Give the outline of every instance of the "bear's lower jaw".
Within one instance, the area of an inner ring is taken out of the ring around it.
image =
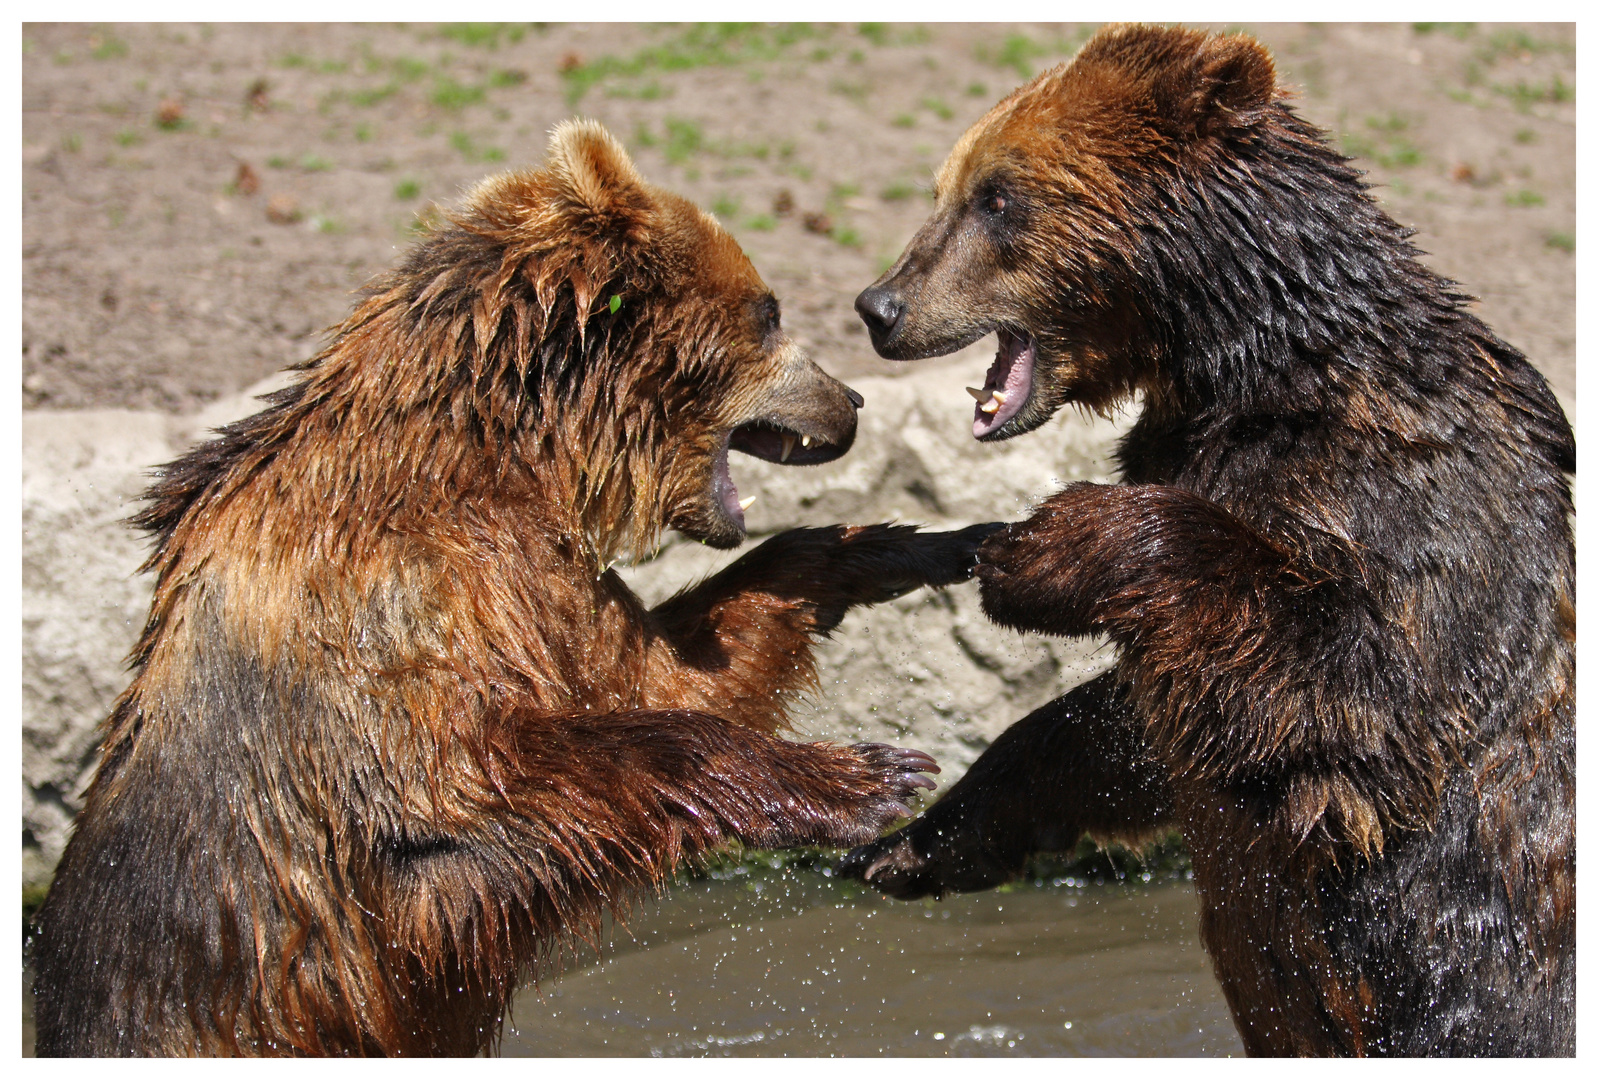
[[[742,511],[735,502],[732,513],[718,501],[710,500],[689,508],[675,515],[669,522],[669,526],[685,536],[713,548],[726,550],[738,547],[747,537]]]
[[[729,464],[729,440],[723,439],[714,458],[710,485],[707,498],[710,519],[702,533],[683,531],[713,547],[727,548],[739,545],[747,536],[744,511],[754,499],[741,499],[736,485],[731,476]]]
[[[987,373],[983,388],[967,388],[977,402],[973,420],[973,437],[980,441],[1005,438],[1038,425],[1023,426],[1016,430],[1007,432],[1003,430],[1029,405],[1033,394],[1037,350],[1035,339],[1025,331],[1012,331],[1001,328],[997,331],[998,346],[995,358]]]

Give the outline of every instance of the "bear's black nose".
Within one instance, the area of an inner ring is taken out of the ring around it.
[[[857,297],[855,308],[870,332],[874,345],[879,347],[893,332],[904,310],[905,306],[901,300],[888,290],[880,286],[873,286],[866,289]]]

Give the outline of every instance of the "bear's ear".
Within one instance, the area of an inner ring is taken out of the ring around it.
[[[1173,104],[1178,118],[1193,128],[1199,135],[1211,135],[1250,126],[1262,117],[1274,98],[1276,90],[1276,74],[1273,61],[1266,49],[1253,39],[1241,36],[1219,36],[1205,39],[1185,77],[1186,87]]]
[[[633,238],[651,221],[654,202],[645,183],[622,145],[598,121],[573,119],[561,122],[551,133],[547,154],[547,167],[569,212],[592,218],[608,228]]]

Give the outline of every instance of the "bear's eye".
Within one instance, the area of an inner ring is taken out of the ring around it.
[[[990,178],[981,188],[980,205],[983,211],[990,215],[998,216],[1003,214],[1013,201],[1002,181],[996,178]]]

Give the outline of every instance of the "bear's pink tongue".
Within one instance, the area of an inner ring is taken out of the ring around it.
[[[989,369],[982,389],[966,388],[977,402],[973,422],[973,436],[980,439],[996,430],[1017,414],[1030,396],[1035,355],[1035,341],[1027,334],[1016,335],[1002,329],[998,331],[998,350],[993,364]]]

